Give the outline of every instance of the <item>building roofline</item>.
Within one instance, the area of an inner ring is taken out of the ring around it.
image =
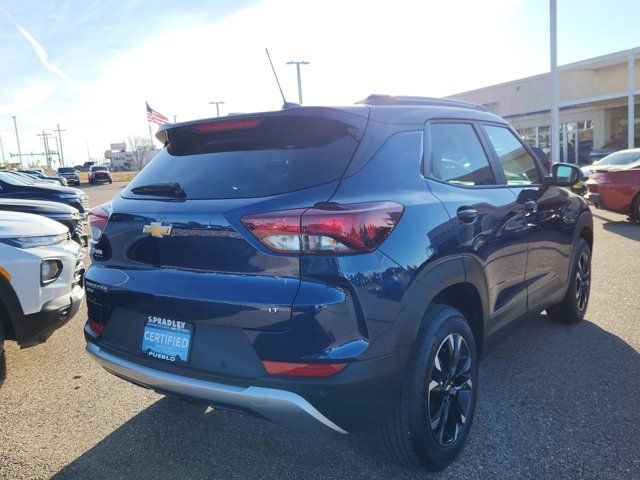
[[[623,50],[616,52],[586,59],[558,66],[558,71],[566,71],[593,66],[599,64],[602,68],[623,63],[626,63],[629,52],[635,55],[640,54],[640,47],[634,47],[634,48]],[[491,85],[487,86],[447,95],[443,98],[453,98],[466,94],[475,93],[494,88],[508,86],[528,81],[544,78],[550,76],[550,72],[543,73]]]

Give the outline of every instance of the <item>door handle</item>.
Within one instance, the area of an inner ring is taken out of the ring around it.
[[[532,200],[528,200],[523,203],[523,205],[524,211],[528,213],[536,213],[538,208],[538,205],[536,201]]]
[[[470,207],[460,207],[457,211],[457,217],[463,222],[467,223],[471,223],[475,221],[478,216],[478,211]]]

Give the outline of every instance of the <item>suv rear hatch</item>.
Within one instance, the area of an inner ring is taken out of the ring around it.
[[[366,106],[345,110],[304,107],[270,113],[240,116],[167,126],[157,134],[167,145],[113,201],[108,222],[93,249],[94,265],[87,274],[90,315],[95,319],[138,317],[141,323],[150,316],[214,325],[223,325],[271,331],[283,331],[289,327],[291,307],[300,285],[299,255],[278,254],[268,249],[247,230],[240,219],[245,215],[309,207],[325,202],[332,196],[362,137],[367,121]]]

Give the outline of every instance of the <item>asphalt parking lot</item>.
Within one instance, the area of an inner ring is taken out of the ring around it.
[[[138,388],[104,372],[85,355],[82,326],[87,316],[84,306],[76,317],[45,344],[25,351],[8,342],[4,369],[0,368],[0,479],[51,478],[225,478],[360,478],[367,479],[414,478],[418,476],[388,462],[374,434],[312,434],[289,429],[266,421],[192,405]],[[432,478],[633,478],[640,469],[640,263],[640,225],[628,223],[623,216],[594,209],[595,239],[591,301],[585,322],[575,326],[555,325],[543,316],[520,327],[481,363],[479,400],[474,427],[463,455],[452,467]],[[119,191],[123,184],[84,187],[94,205],[102,203]]]

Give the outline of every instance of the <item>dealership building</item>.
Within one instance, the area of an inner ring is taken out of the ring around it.
[[[633,146],[640,147],[640,104],[635,103],[634,96],[640,94],[640,63],[640,47],[564,65],[558,67],[560,103],[560,137],[561,161],[577,163],[578,158],[591,150],[612,144],[624,149]],[[453,95],[449,97],[479,104],[508,120],[530,145],[542,148],[548,154],[550,150],[551,98],[551,76],[546,73]],[[636,133],[629,138],[629,124],[633,125]]]

